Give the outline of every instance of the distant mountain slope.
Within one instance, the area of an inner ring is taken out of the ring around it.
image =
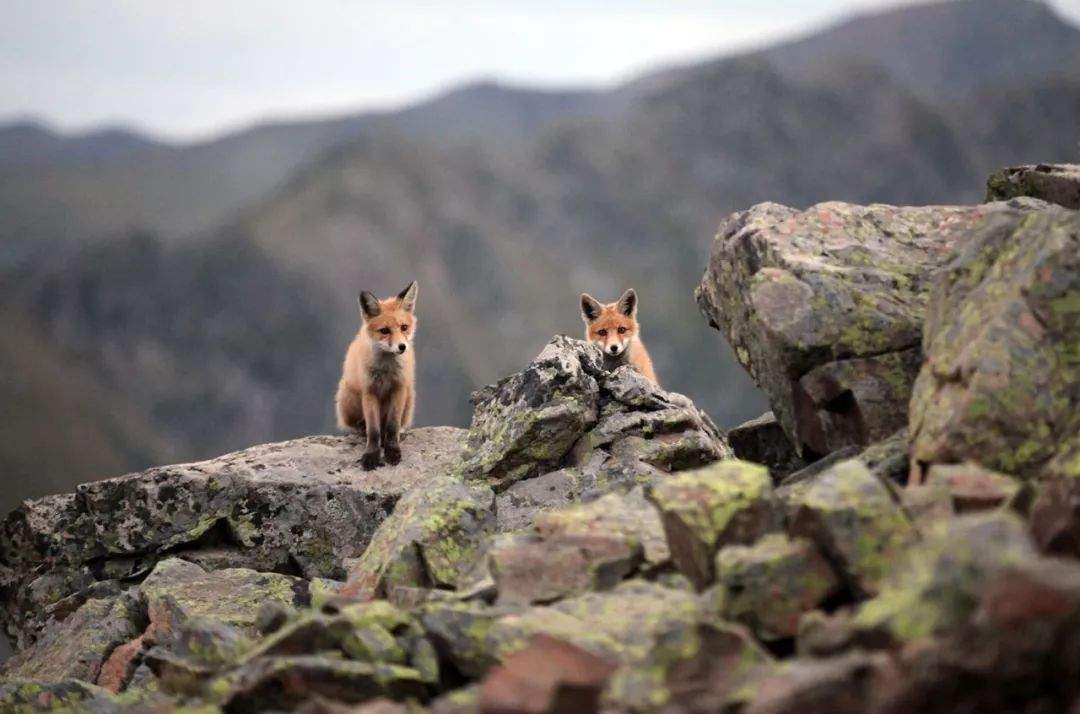
[[[4,487],[0,491],[0,512],[6,513],[24,498],[64,490],[76,483],[110,476],[172,458],[178,453],[146,422],[145,414],[129,400],[123,388],[108,388],[92,371],[64,352],[38,331],[31,318],[7,308],[0,310],[0,420],[0,470]]]
[[[74,166],[123,159],[137,152],[154,148],[158,145],[155,141],[130,131],[118,128],[104,129],[72,135],[64,135],[34,121],[20,121],[0,126],[0,172],[16,169],[21,171],[46,166]]]
[[[955,0],[899,7],[890,11],[859,16],[806,38],[768,49],[763,54],[787,75],[801,78],[825,76],[837,60],[879,65],[921,97],[938,102],[952,102],[976,91],[1037,81],[1059,74],[1080,77],[1080,30],[1059,17],[1047,4],[1038,0]]]

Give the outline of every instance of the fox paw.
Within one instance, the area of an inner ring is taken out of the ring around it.
[[[376,451],[372,452],[365,452],[361,459],[361,464],[364,470],[371,470],[376,468],[381,465],[381,460],[379,452]]]
[[[396,445],[388,445],[384,447],[384,456],[387,464],[394,465],[400,463],[402,455],[400,447]]]

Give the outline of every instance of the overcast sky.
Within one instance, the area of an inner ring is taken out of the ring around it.
[[[123,123],[166,138],[185,139],[204,137],[260,119],[326,114],[396,106],[467,80],[486,77],[541,86],[611,83],[658,66],[750,47],[808,31],[858,11],[905,3],[912,0],[594,0],[495,0],[428,2],[401,0],[183,0],[0,0],[0,120],[34,115],[68,131]],[[1052,4],[1064,14],[1080,22],[1080,0],[1053,0]]]

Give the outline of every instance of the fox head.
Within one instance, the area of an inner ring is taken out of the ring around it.
[[[376,350],[392,354],[403,354],[409,349],[415,334],[417,321],[414,312],[418,288],[415,280],[395,297],[380,300],[370,292],[362,291],[359,295],[358,300],[363,322],[361,330]]]
[[[586,340],[598,345],[603,349],[605,356],[611,358],[618,357],[626,353],[639,331],[638,323],[636,317],[638,301],[634,289],[628,289],[615,303],[603,304],[584,292],[581,296],[581,309],[586,328]]]

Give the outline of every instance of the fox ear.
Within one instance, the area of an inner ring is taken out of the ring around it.
[[[381,308],[377,297],[371,293],[366,291],[360,291],[358,298],[358,302],[362,316],[366,320],[376,317],[381,313]]]
[[[600,316],[602,309],[601,303],[586,293],[582,293],[580,297],[582,315],[586,322],[592,322]]]
[[[418,290],[418,283],[414,280],[402,291],[396,296],[400,299],[405,310],[409,312],[413,312],[415,306]]]
[[[618,310],[623,314],[629,317],[635,316],[638,302],[636,293],[633,289],[629,289],[619,298],[617,305]]]

